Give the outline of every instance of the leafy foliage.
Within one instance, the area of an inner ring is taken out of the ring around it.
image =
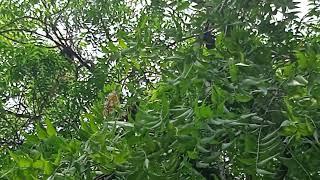
[[[45,0],[6,0],[0,3],[0,153],[0,179],[240,179],[320,179],[318,157],[319,152],[320,70],[319,2],[310,1],[310,11],[302,18],[298,18],[297,2],[273,0],[264,1],[194,0],[167,1],[163,0],[143,1],[99,0],[94,1],[76,0],[49,1]]]

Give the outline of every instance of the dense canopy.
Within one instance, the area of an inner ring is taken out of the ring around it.
[[[0,179],[155,179],[320,179],[320,144],[319,140],[320,110],[320,1],[308,0],[309,9],[303,16],[298,2],[289,0],[71,0],[0,0]]]

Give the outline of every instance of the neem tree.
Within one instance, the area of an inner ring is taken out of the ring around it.
[[[297,16],[297,3],[287,0],[250,1],[220,0],[175,1],[71,0],[1,0],[0,8],[0,179],[203,179],[319,179],[319,159],[320,75],[319,1],[310,1],[311,9],[302,19]]]

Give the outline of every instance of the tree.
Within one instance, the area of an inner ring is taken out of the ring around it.
[[[318,167],[320,163],[317,157],[319,151],[320,67],[319,26],[320,2],[309,1],[311,9],[303,18],[298,18],[297,3],[283,0],[253,1],[210,0],[190,1],[183,0],[177,1],[154,0],[150,1],[96,0],[95,1],[75,0],[49,1],[45,0],[4,0],[0,5],[0,98],[0,178],[6,179],[232,179],[319,179]]]

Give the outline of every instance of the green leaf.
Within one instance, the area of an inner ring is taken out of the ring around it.
[[[295,80],[299,83],[305,85],[309,84],[308,83],[308,82],[303,76],[299,75],[295,77]]]
[[[181,3],[176,9],[176,11],[181,11],[187,9],[190,5],[191,4],[187,1],[185,1]]]
[[[208,153],[212,151],[206,149],[202,146],[201,145],[197,145],[197,149],[202,153]]]
[[[249,67],[250,65],[242,63],[237,63],[234,65],[244,67]]]
[[[246,119],[250,117],[255,116],[258,114],[256,113],[251,113],[249,114],[244,114],[239,117],[242,119]]]
[[[32,159],[29,158],[19,157],[18,164],[19,167],[24,168],[31,167],[32,165]]]
[[[225,150],[229,148],[233,143],[234,142],[231,142],[227,143],[223,143],[221,147],[224,151]]]
[[[286,111],[289,118],[292,122],[297,122],[299,121],[297,117],[293,114],[293,110],[292,106],[291,106],[289,101],[288,98],[285,98],[284,101],[286,106],[286,110],[288,111]]]
[[[256,86],[258,85],[263,81],[258,79],[251,77],[243,80],[242,81],[242,85],[247,86]]]
[[[58,166],[59,165],[62,158],[62,151],[60,148],[58,151],[58,154],[57,154],[55,159],[53,163],[54,165]]]
[[[126,154],[123,152],[120,153],[114,156],[114,162],[119,165],[124,163],[126,160]]]
[[[234,64],[230,64],[229,67],[229,72],[231,77],[231,81],[233,82],[237,81],[238,77],[238,69],[236,65]]]
[[[266,170],[260,169],[259,168],[255,171],[259,174],[266,175],[273,175],[275,174]]]
[[[251,101],[253,97],[251,95],[247,94],[237,94],[235,97],[235,99],[236,101],[245,103],[250,101],[250,99]]]
[[[147,170],[149,167],[149,159],[146,158],[144,162],[144,165]]]
[[[37,136],[40,137],[38,138],[42,140],[47,138],[47,134],[45,130],[39,125],[41,124],[37,124],[36,127]]]
[[[254,158],[237,158],[240,162],[246,165],[250,166],[256,163],[256,159]]]
[[[257,142],[256,144],[257,140],[255,136],[250,135],[246,135],[245,140],[245,152],[251,152],[255,151],[257,144]]]
[[[195,112],[196,116],[200,119],[208,119],[213,117],[213,112],[210,107],[203,105],[199,107],[197,107],[195,108]]]
[[[89,124],[91,129],[93,132],[94,133],[98,131],[98,128],[95,122],[94,118],[90,118],[89,120]]]
[[[32,167],[35,168],[40,169],[44,169],[45,163],[45,161],[43,160],[38,160],[34,162],[33,161]]]
[[[45,122],[47,126],[47,130],[46,128],[47,132],[48,136],[49,134],[49,137],[54,136],[58,135],[57,134],[56,130],[49,119],[47,117],[45,121]]]
[[[46,175],[50,175],[53,171],[54,170],[53,166],[49,161],[45,161],[44,166],[44,172]]]
[[[299,82],[300,81],[294,80],[293,80],[287,84],[289,85],[287,86],[304,86],[304,84]]]
[[[278,153],[265,159],[259,162],[258,165],[260,166],[264,165],[269,161],[277,157],[277,155],[278,157],[280,153]]]
[[[14,152],[10,150],[9,153],[12,159],[16,161],[18,161],[18,154],[17,156]]]
[[[196,159],[198,157],[198,153],[195,151],[187,151],[187,154],[190,159]]]
[[[121,48],[123,49],[127,49],[128,48],[126,44],[123,39],[119,39],[119,41],[118,41]]]
[[[211,99],[212,103],[216,105],[218,105],[225,102],[226,98],[226,94],[221,88],[217,86],[213,86],[212,90]]]
[[[117,52],[118,50],[118,49],[110,40],[108,43],[108,48],[113,52]]]

